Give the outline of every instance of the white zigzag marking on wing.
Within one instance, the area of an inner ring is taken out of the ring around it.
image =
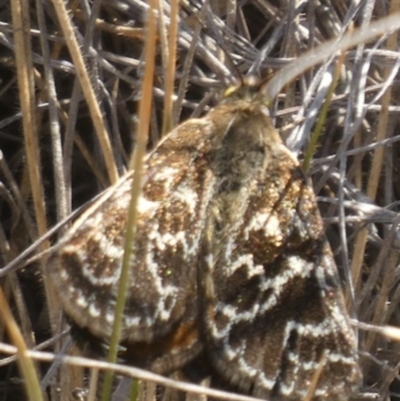
[[[264,292],[269,289],[273,289],[274,293],[269,297],[268,301],[262,304],[255,303],[251,309],[238,314],[237,308],[232,305],[227,305],[221,302],[216,305],[216,311],[222,314],[228,318],[229,322],[222,331],[219,332],[215,324],[212,328],[212,335],[216,338],[222,338],[228,335],[231,330],[232,326],[237,324],[243,321],[248,322],[253,320],[256,316],[264,313],[269,310],[277,304],[282,292],[285,288],[285,285],[295,277],[309,277],[311,272],[315,267],[312,263],[308,263],[296,256],[288,257],[287,262],[289,266],[284,273],[268,280],[264,276],[264,270],[262,266],[253,264],[253,254],[243,255],[242,260],[247,260],[247,268],[249,272],[249,276],[259,275],[261,278],[260,291]]]
[[[183,258],[187,259],[197,253],[201,236],[201,230],[197,230],[197,234],[192,239],[189,243],[186,231],[179,231],[175,234],[167,233],[160,233],[158,221],[155,220],[148,236],[148,240],[146,244],[146,258],[145,262],[147,271],[151,274],[151,282],[159,296],[157,300],[156,310],[153,319],[148,318],[147,326],[153,325],[155,321],[159,319],[166,322],[170,319],[173,310],[176,304],[176,299],[180,289],[173,285],[164,285],[160,274],[158,265],[154,260],[154,252],[156,248],[159,251],[164,252],[169,247],[176,247],[179,243],[183,247]],[[202,221],[205,210],[205,205],[200,210],[200,215],[198,218],[194,213],[194,209],[196,205],[195,199],[199,197],[194,191],[189,188],[181,188],[177,197],[180,201],[184,201],[188,206],[194,219],[196,225],[198,220]],[[171,171],[158,174],[156,179],[163,179],[170,176],[176,170],[170,169]],[[131,319],[126,318],[128,327],[136,325],[139,317],[137,316]]]
[[[251,231],[255,231],[264,230],[264,235],[268,238],[274,238],[274,244],[279,245],[283,240],[283,234],[281,230],[281,225],[278,218],[270,213],[261,212],[255,214],[251,220],[248,226],[245,227],[244,232],[244,239],[247,240],[249,239],[249,234]]]

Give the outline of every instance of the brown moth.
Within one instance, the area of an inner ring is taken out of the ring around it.
[[[123,325],[120,357],[129,363],[163,374],[182,369],[197,358],[206,358],[210,376],[217,376],[233,390],[268,399],[293,401],[304,399],[316,372],[322,367],[312,400],[346,400],[358,390],[360,379],[355,336],[346,310],[334,260],[326,238],[312,187],[307,182],[296,159],[286,147],[272,125],[260,86],[252,83],[228,91],[221,103],[202,118],[188,120],[169,133],[145,160],[142,190],[138,208],[139,218],[131,265],[131,273]],[[90,209],[84,212],[57,246],[46,271],[57,290],[65,311],[73,325],[106,344],[112,330],[117,287],[122,261],[132,174],[127,174],[114,186],[106,190]]]

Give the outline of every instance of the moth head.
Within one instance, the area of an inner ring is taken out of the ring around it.
[[[237,84],[229,87],[223,92],[222,99],[222,103],[227,103],[234,102],[239,100],[250,101],[259,101],[267,105],[269,103],[265,97],[263,88],[266,84],[266,80],[263,80],[258,77],[254,75],[250,75],[242,78]]]

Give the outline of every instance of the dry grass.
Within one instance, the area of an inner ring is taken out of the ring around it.
[[[76,1],[54,1],[61,9],[42,1],[12,0],[0,3],[0,243],[1,265],[5,266],[59,221],[114,182],[127,169],[136,139],[136,122],[139,100],[147,95],[141,89],[146,31],[146,3],[138,0],[105,0],[101,2]],[[346,51],[309,170],[327,226],[327,231],[346,289],[352,316],[364,323],[400,326],[399,304],[400,296],[398,216],[400,193],[398,102],[399,93],[396,78],[399,65],[398,36],[398,32]],[[159,1],[162,10],[157,39],[154,85],[148,147],[154,146],[168,128],[189,117],[202,115],[215,103],[220,89],[248,72],[265,74],[275,73],[307,51],[329,40],[396,11],[398,1],[377,2],[373,8],[368,8],[365,1],[356,9],[350,8],[348,0],[304,1],[295,9],[291,2],[260,0],[210,0],[211,6],[203,7],[200,0],[180,1],[176,71],[168,41],[170,21],[169,1]],[[63,330],[56,323],[59,309],[56,298],[41,275],[40,262],[12,271],[0,271],[1,284],[28,348],[60,352],[61,342],[50,340]],[[334,54],[285,87],[273,104],[275,122],[290,148],[302,158],[329,91],[327,82],[338,64],[338,54]],[[364,378],[364,389],[376,391],[381,399],[400,397],[398,376],[400,343],[386,338],[379,331],[360,330],[360,355]],[[56,365],[48,372],[49,363],[36,363],[47,400],[70,400],[77,389],[87,387],[81,362],[76,361],[67,366]],[[24,400],[24,387],[14,359],[2,359],[0,363],[0,400]],[[37,251],[44,250],[56,241],[57,234],[41,244]],[[0,342],[11,342],[0,322]],[[172,105],[168,100],[175,74],[175,97]],[[150,400],[152,393],[141,386],[138,393]]]

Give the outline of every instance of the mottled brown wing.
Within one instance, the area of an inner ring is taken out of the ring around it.
[[[139,216],[135,243],[131,264],[131,274],[123,323],[122,342],[126,347],[132,342],[145,344],[135,346],[140,360],[140,352],[155,353],[161,356],[172,348],[188,348],[197,341],[197,265],[199,244],[204,228],[207,205],[213,194],[209,186],[206,165],[198,161],[204,160],[202,143],[206,146],[204,139],[209,131],[208,124],[200,120],[192,119],[169,135],[146,160],[144,168],[143,189],[138,208]],[[82,215],[58,245],[48,264],[47,273],[55,286],[64,309],[74,324],[86,330],[92,335],[106,342],[111,334],[117,293],[117,287],[124,250],[124,242],[132,177],[128,175],[120,180],[117,185],[107,190],[93,206]],[[146,345],[155,339],[157,345],[146,350]],[[169,362],[168,370],[176,368],[173,362]],[[164,371],[163,367],[151,367],[158,371]]]
[[[225,185],[220,185],[207,218],[206,234],[204,238],[200,286],[202,292],[203,318],[207,351],[215,368],[224,379],[242,391],[266,399],[303,400],[321,363],[323,368],[312,400],[345,400],[358,388],[360,376],[357,360],[355,336],[350,326],[338,280],[337,270],[329,247],[325,239],[323,226],[312,189],[306,183],[297,161],[283,145],[261,113],[247,113],[244,106],[226,130],[226,156],[219,154],[212,163],[216,175],[223,174]],[[241,152],[231,144],[238,142],[240,136],[246,137],[246,143],[241,142]]]

